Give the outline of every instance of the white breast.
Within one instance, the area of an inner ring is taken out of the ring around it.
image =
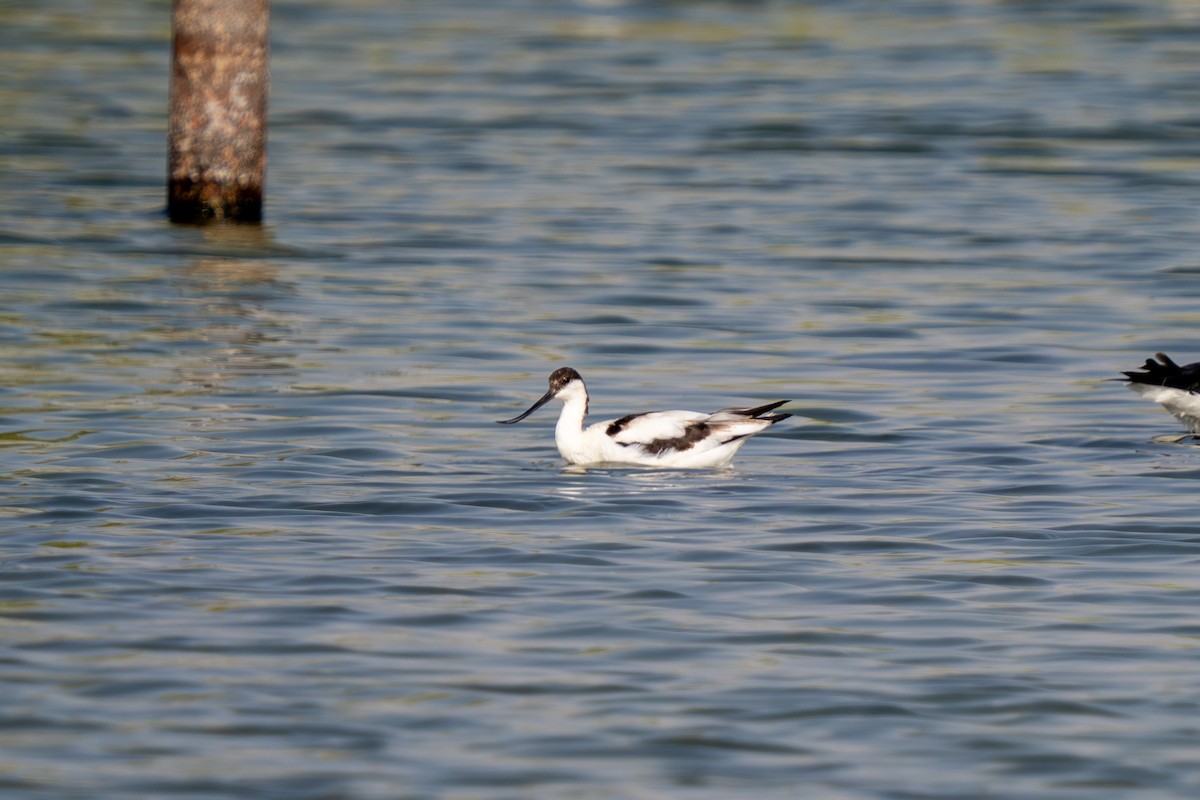
[[[1130,389],[1150,400],[1160,404],[1188,427],[1192,433],[1200,433],[1200,394],[1170,387],[1138,383],[1129,383]]]

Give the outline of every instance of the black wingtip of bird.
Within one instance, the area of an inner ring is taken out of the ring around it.
[[[757,419],[763,419],[767,413],[789,402],[789,400],[783,400],[753,408],[748,409],[744,412],[746,416]],[[791,415],[783,415],[782,418]]]

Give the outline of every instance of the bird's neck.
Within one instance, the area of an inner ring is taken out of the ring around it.
[[[586,393],[581,392],[564,399],[563,408],[556,426],[556,438],[577,436],[582,430],[588,407],[588,398]]]

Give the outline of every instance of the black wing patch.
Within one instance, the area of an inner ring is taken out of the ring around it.
[[[617,442],[625,447],[638,446],[650,455],[659,455],[663,453],[674,451],[682,452],[692,448],[695,444],[708,436],[712,430],[709,424],[702,420],[690,423],[684,427],[684,433],[677,437],[658,439],[647,442]],[[629,427],[632,422],[645,414],[631,414],[620,418],[610,423],[606,429],[606,433],[610,438],[614,438]]]
[[[626,429],[631,421],[642,415],[640,414],[630,414],[615,420],[609,424],[606,430],[606,434],[610,437],[614,437],[622,431]]]
[[[649,454],[658,455],[668,452],[682,452],[692,448],[698,442],[706,438],[711,433],[711,427],[703,420],[686,425],[684,434],[674,438],[653,440],[645,443],[641,443],[641,447]]]
[[[1130,382],[1151,385],[1159,385],[1194,393],[1200,390],[1200,362],[1180,366],[1163,353],[1155,353],[1155,359],[1147,359],[1139,371],[1127,371],[1123,373]]]

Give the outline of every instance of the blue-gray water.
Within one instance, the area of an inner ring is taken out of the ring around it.
[[[1180,425],[1109,379],[1156,351],[1199,359],[1200,4],[1189,2],[634,3],[610,2],[388,3],[276,3],[267,223],[261,230],[173,227],[163,220],[168,3],[6,3],[0,25],[0,792],[6,800],[325,800],[583,798],[1192,798],[1200,796],[1200,449],[1154,441]],[[703,409],[792,397],[795,417],[748,443],[729,472],[561,471],[550,408],[514,427],[494,425],[540,397],[551,369],[570,364],[590,380],[593,420],[662,407]]]

